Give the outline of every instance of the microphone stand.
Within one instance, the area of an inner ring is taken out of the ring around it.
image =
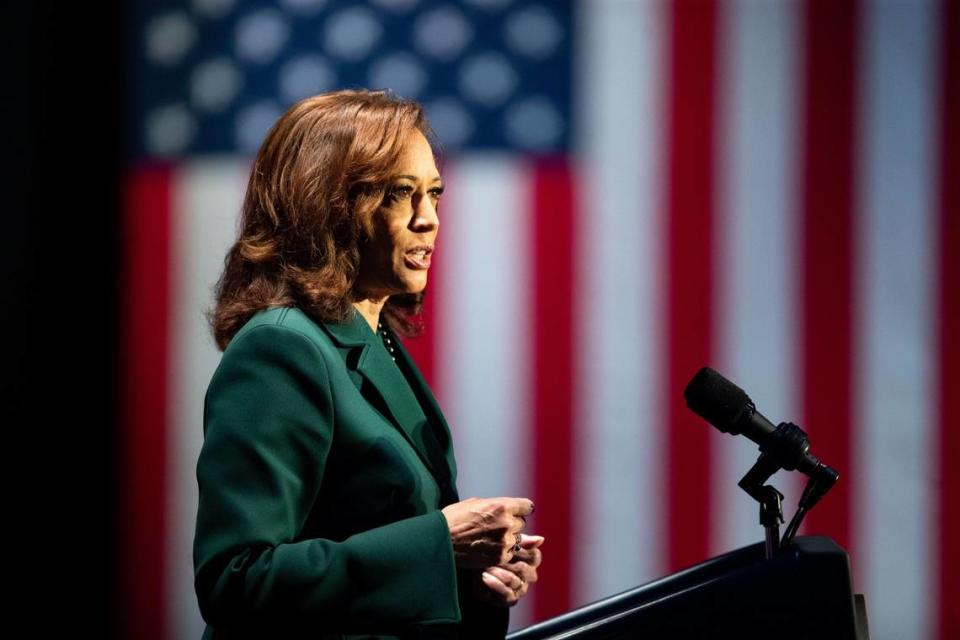
[[[778,469],[795,470],[808,452],[810,446],[806,433],[797,425],[790,423],[781,423],[760,448],[761,454],[756,462],[738,484],[746,492],[760,504],[760,523],[765,529],[765,552],[767,560],[773,558],[780,549],[791,542],[805,514],[833,487],[839,476],[835,470],[816,459],[816,466],[808,472],[809,480],[799,502],[798,509],[781,540],[779,533],[779,525],[784,522],[782,505],[783,495],[774,486],[765,483]]]
[[[765,531],[765,559],[771,559],[779,552],[780,544],[779,525],[784,522],[782,505],[783,495],[773,486],[765,483],[780,467],[769,452],[763,452],[756,462],[738,484],[745,491],[759,503],[759,520]]]
[[[822,463],[818,462],[816,469],[811,473],[798,505],[798,509],[786,530],[781,542],[781,546],[789,545],[797,531],[804,516],[833,486],[839,478],[839,474],[832,468]]]

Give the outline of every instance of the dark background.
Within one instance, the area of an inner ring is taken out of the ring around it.
[[[4,333],[3,383],[6,477],[5,532],[6,584],[14,594],[8,627],[26,626],[47,634],[53,630],[101,638],[114,637],[112,600],[113,550],[115,406],[119,208],[118,153],[122,99],[122,6],[113,0],[83,3],[41,1],[7,3],[2,21],[2,153],[4,289]]]

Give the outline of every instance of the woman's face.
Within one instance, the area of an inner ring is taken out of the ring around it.
[[[367,298],[380,298],[396,294],[421,292],[425,287],[439,225],[437,206],[443,188],[430,145],[422,133],[416,129],[410,135],[391,176],[385,200],[375,213],[372,221],[373,235],[370,242],[362,247],[359,274],[357,283],[359,292]]]

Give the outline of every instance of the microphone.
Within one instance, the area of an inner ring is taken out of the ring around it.
[[[713,369],[704,367],[691,379],[683,394],[690,409],[722,432],[734,435],[743,435],[759,445],[762,451],[769,451],[785,470],[796,470],[832,486],[838,477],[837,472],[824,464],[810,452],[810,445],[803,430],[788,422],[775,427],[768,419],[758,412],[752,400],[742,389]]]
[[[804,516],[835,484],[839,478],[837,471],[824,464],[810,452],[810,445],[805,432],[797,425],[785,422],[775,426],[757,410],[752,400],[743,390],[714,370],[704,366],[689,382],[684,392],[688,407],[722,432],[734,435],[744,435],[759,445],[762,456],[738,484],[761,504],[761,522],[767,530],[766,557],[771,558],[778,548],[791,542]],[[799,501],[798,509],[787,528],[781,542],[777,540],[778,523],[782,521],[780,502],[783,496],[774,487],[764,484],[778,468],[800,471],[810,477]]]

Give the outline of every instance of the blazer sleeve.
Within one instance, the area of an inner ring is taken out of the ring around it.
[[[289,624],[293,620],[337,631],[392,629],[410,624],[454,623],[460,621],[455,563],[446,520],[439,511],[405,519],[337,541],[325,539],[297,539],[318,492],[335,429],[334,405],[326,363],[317,345],[295,329],[263,324],[236,338],[225,351],[208,388],[204,412],[204,441],[197,464],[199,503],[194,545],[195,586],[202,616],[212,626]]]

